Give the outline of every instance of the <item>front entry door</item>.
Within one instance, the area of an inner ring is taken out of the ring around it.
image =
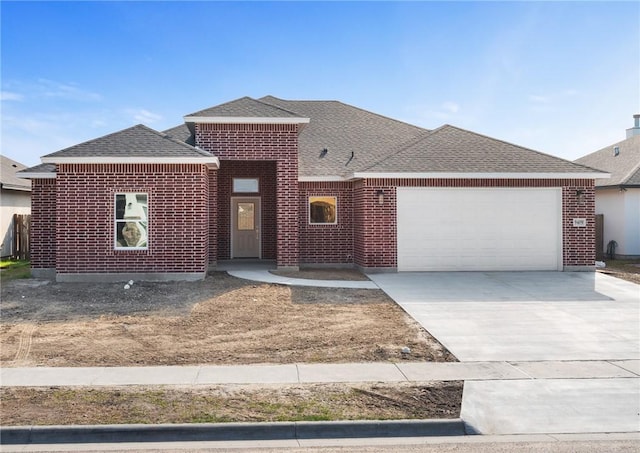
[[[261,258],[261,232],[260,197],[233,197],[231,205],[232,214],[231,219],[232,226],[231,233],[231,258]]]

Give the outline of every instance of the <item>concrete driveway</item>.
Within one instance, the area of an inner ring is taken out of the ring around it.
[[[601,274],[545,272],[463,272],[457,273],[414,273],[378,274],[368,276],[461,361],[501,362],[502,366],[512,366],[525,371],[522,380],[493,380],[465,381],[461,414],[469,431],[485,434],[630,432],[640,432],[640,286]],[[612,376],[617,369],[625,377],[605,377],[597,370],[605,370]],[[592,377],[583,379],[571,378],[578,372]]]
[[[528,272],[438,272],[423,273],[372,274],[368,276],[461,361],[533,361],[556,360],[623,360],[640,358],[640,286],[598,273]]]

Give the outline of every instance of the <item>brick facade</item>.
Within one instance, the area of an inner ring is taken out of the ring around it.
[[[350,264],[354,263],[353,236],[354,230],[352,186],[352,182],[300,182],[299,188],[300,260],[300,264]],[[310,196],[337,196],[337,213],[336,224],[318,225],[310,225],[309,220],[309,204],[308,200]]]
[[[221,162],[218,178],[224,181],[225,167],[231,161],[262,161],[275,162],[275,179],[277,183],[275,195],[275,214],[277,229],[275,237],[276,242],[275,255],[278,267],[295,267],[299,266],[298,161],[298,126],[294,124],[195,124],[195,136],[197,146],[210,152],[217,156]],[[229,233],[218,230],[218,256],[223,258],[228,256]],[[263,231],[263,237],[264,258],[271,255],[269,232]],[[270,209],[267,200],[263,200],[263,210],[265,206],[269,215]],[[223,200],[218,201],[218,210],[224,204]],[[219,217],[224,215],[224,211],[218,211]],[[218,225],[224,225],[222,217]],[[236,172],[237,176],[244,176]]]
[[[356,182],[353,190],[354,220],[354,264],[363,268],[397,268],[396,243],[397,230],[396,215],[396,187],[459,187],[463,188],[500,187],[561,187],[563,211],[562,219],[563,267],[592,267],[595,261],[595,240],[594,181],[578,179],[412,179],[370,179]],[[587,218],[587,227],[573,227],[573,218]],[[377,190],[384,191],[384,205],[377,205]],[[583,199],[578,199],[577,190],[583,191]]]
[[[56,220],[55,239],[57,260],[56,265],[57,274],[105,273],[204,273],[207,269],[209,250],[209,175],[205,165],[192,164],[58,164],[56,184]],[[116,193],[136,192],[148,194],[148,250],[115,250],[114,202]]]
[[[217,186],[218,192],[217,214],[216,218],[218,242],[217,260],[230,260],[231,236],[231,196],[246,196],[250,197],[259,196],[261,201],[261,255],[263,259],[276,259],[277,236],[276,215],[276,167],[274,161],[238,161],[228,160],[223,162],[217,173],[218,182]],[[232,178],[257,178],[259,182],[259,193],[232,193]]]
[[[32,181],[31,204],[30,248],[30,257],[32,269],[55,269],[56,265],[56,237],[55,233],[56,223],[56,179],[36,179]]]

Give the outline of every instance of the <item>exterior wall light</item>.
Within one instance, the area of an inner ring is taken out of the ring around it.
[[[378,189],[376,193],[379,205],[383,205],[384,203],[384,192],[382,189]]]
[[[576,190],[576,196],[577,200],[580,205],[584,204],[585,200],[585,194],[584,190],[580,189]]]

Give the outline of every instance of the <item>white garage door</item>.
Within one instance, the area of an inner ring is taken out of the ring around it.
[[[561,217],[562,219],[561,188],[525,188],[521,189],[505,188],[397,188],[397,250],[399,271],[504,270],[562,270]]]

